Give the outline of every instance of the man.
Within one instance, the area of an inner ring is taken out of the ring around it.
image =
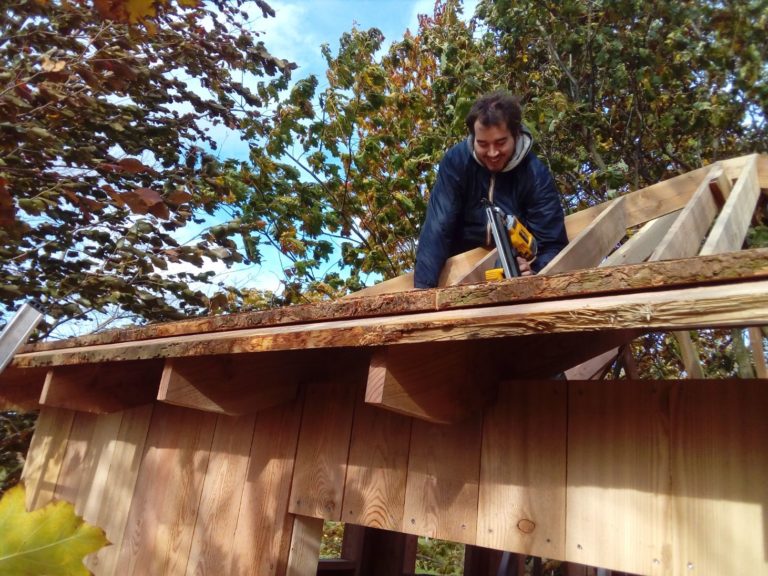
[[[481,246],[493,247],[491,228],[482,201],[488,199],[508,214],[518,217],[538,241],[538,255],[532,263],[518,257],[521,275],[529,275],[542,269],[567,243],[563,211],[555,184],[550,172],[531,151],[532,139],[530,132],[522,125],[522,111],[518,99],[502,90],[484,96],[475,102],[466,119],[470,137],[447,151],[440,164],[436,183],[430,197],[426,217],[417,247],[414,285],[418,288],[435,287],[447,257]]]

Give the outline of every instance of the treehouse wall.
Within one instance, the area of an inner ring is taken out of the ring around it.
[[[431,424],[368,405],[363,401],[369,355],[359,354],[336,366],[339,376],[301,384],[295,399],[250,415],[228,416],[156,402],[120,412],[100,414],[43,406],[24,474],[30,507],[40,507],[56,497],[72,501],[86,520],[104,528],[112,544],[88,560],[94,574],[312,574],[312,564],[296,567],[297,545],[290,546],[295,516],[336,520],[642,574],[709,574],[768,573],[768,455],[766,451],[768,388],[761,380],[653,381],[576,381],[550,380],[501,382],[496,400],[483,412],[455,424]]]

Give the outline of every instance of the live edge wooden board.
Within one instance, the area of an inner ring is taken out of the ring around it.
[[[494,256],[481,249],[452,261],[445,270],[441,289],[410,291],[408,276],[371,288],[358,297],[300,307],[126,329],[67,341],[26,346],[0,378],[0,406],[41,409],[24,474],[31,509],[59,498],[70,500],[85,519],[104,528],[112,544],[86,561],[95,574],[192,574],[313,575],[317,569],[321,521],[334,520],[640,574],[768,574],[768,392],[761,326],[768,325],[768,249],[742,249],[747,226],[768,189],[768,158],[753,155],[724,161],[629,194],[609,204],[568,216],[570,247],[539,276],[498,283],[473,284]],[[675,331],[682,342],[690,329],[749,326],[756,379],[722,380],[564,380],[551,378],[561,371],[605,364],[616,348],[649,331]]]

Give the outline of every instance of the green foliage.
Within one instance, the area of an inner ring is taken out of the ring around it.
[[[73,576],[90,574],[83,564],[83,557],[109,544],[102,529],[87,524],[75,514],[72,504],[62,501],[54,502],[41,509],[31,512],[25,511],[25,491],[23,485],[17,485],[4,494],[0,502],[0,573],[16,576],[30,576],[44,574],[51,576]]]
[[[768,50],[763,38],[768,21],[768,4],[763,0],[733,3],[667,0],[655,3],[650,12],[640,0],[618,1],[510,2],[481,0],[477,13],[489,28],[484,40],[504,62],[509,87],[522,96],[542,150],[553,169],[571,210],[604,200],[610,192],[642,187],[718,159],[767,149],[768,76],[765,72]]]
[[[463,574],[465,546],[461,544],[430,538],[422,537],[418,539],[416,569],[416,574],[423,574],[458,575]]]
[[[434,14],[420,17],[419,30],[393,42],[385,53],[380,31],[352,29],[341,37],[337,51],[323,47],[327,68],[325,84],[312,76],[299,82],[291,94],[279,104],[267,145],[251,154],[252,172],[242,218],[258,224],[255,243],[276,246],[287,258],[288,302],[332,295],[360,287],[369,276],[388,278],[411,270],[417,237],[437,164],[445,149],[465,136],[464,117],[475,97],[502,86],[522,96],[526,123],[535,133],[538,154],[552,167],[568,211],[574,211],[722,158],[768,149],[765,114],[768,109],[767,50],[763,37],[768,20],[765,0],[726,5],[716,2],[660,2],[649,13],[639,1],[480,2],[475,18],[468,22],[461,18],[461,3],[456,0],[437,1]],[[336,259],[344,273],[330,276],[323,270]]]
[[[0,495],[19,482],[37,417],[37,413],[23,413],[12,411],[0,412]]]
[[[249,226],[231,226],[221,233],[206,232],[193,243],[180,246],[173,234],[204,212],[210,214],[243,194],[243,179],[234,163],[218,160],[202,148],[217,148],[210,130],[218,126],[237,130],[247,115],[252,132],[267,129],[261,111],[279,92],[294,65],[272,56],[245,24],[251,15],[241,11],[242,1],[114,2],[83,2],[12,0],[0,14],[0,304],[12,309],[19,301],[35,298],[43,303],[54,324],[74,318],[115,312],[145,319],[166,320],[215,308],[210,300],[188,286],[191,281],[208,281],[209,273],[167,273],[170,263],[185,263],[202,268],[206,261],[221,260],[228,264],[244,260],[232,239],[248,232]],[[267,4],[258,2],[263,15],[273,14]],[[119,19],[99,19],[98,12]],[[142,19],[144,26],[129,24]]]

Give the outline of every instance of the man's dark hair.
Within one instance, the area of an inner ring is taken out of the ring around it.
[[[522,109],[518,98],[506,90],[499,90],[485,95],[478,99],[473,105],[466,118],[466,124],[471,135],[475,135],[474,122],[478,121],[484,126],[505,125],[516,139],[521,132]]]

